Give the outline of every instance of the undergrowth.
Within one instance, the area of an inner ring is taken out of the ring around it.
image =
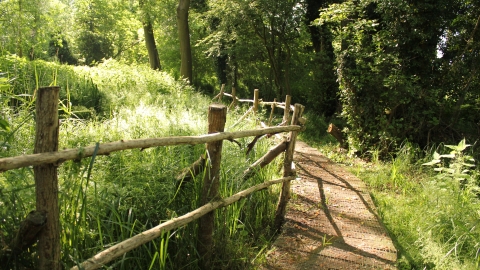
[[[318,143],[324,134],[320,129],[317,138],[302,135],[302,139],[309,143],[314,139],[320,151],[338,163],[343,164],[367,184],[382,219],[398,251],[397,268],[405,269],[480,269],[480,212],[479,173],[467,144],[463,141],[457,145],[447,146],[439,146],[424,150],[406,142],[389,158],[381,160],[377,151],[369,152],[368,162],[360,158],[349,155],[347,151],[340,151],[337,144],[328,139]],[[324,124],[326,130],[326,119],[309,114],[311,121]]]
[[[34,104],[37,87],[44,85],[61,85],[60,113],[61,117],[59,149],[90,146],[105,142],[141,138],[205,134],[207,130],[207,111],[210,100],[194,91],[182,81],[178,82],[163,73],[139,66],[127,66],[110,60],[94,68],[65,66],[41,61],[30,62],[14,57],[0,58],[1,86],[0,158],[32,153],[34,137]],[[66,269],[81,262],[102,250],[165,221],[189,212],[200,206],[198,196],[202,179],[201,175],[190,182],[178,185],[176,176],[204,153],[206,147],[185,145],[115,152],[107,156],[95,156],[78,161],[67,161],[59,167],[62,263]],[[271,229],[278,192],[278,187],[271,187],[216,212],[214,264],[217,269],[245,269],[255,263],[273,235]],[[110,269],[198,269],[198,254],[196,250],[196,221],[129,252],[104,267]],[[0,243],[4,246],[8,244],[22,220],[35,206],[33,171],[31,167],[0,173]],[[277,177],[279,164],[274,162],[259,174],[245,181],[240,180],[244,170],[267,151],[272,142],[266,139],[260,140],[249,155],[245,155],[246,147],[252,138],[245,138],[233,143],[225,140],[221,170],[221,196],[226,197],[255,184]],[[226,131],[256,129],[257,119],[252,117],[229,129],[244,111],[238,107],[227,115]],[[8,267],[32,267],[35,263],[35,251],[32,249]]]

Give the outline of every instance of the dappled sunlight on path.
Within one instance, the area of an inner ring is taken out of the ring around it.
[[[267,257],[267,261],[260,269],[395,269],[394,263],[397,257],[396,250],[390,238],[376,213],[374,205],[364,183],[359,179],[336,164],[324,157],[315,149],[302,142],[297,142],[295,160],[299,179],[292,181],[292,197],[289,203],[286,216],[286,222],[283,227],[281,234],[275,242]]]

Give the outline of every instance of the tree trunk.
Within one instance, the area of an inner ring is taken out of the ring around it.
[[[320,15],[320,8],[322,7],[323,1],[313,0],[306,0],[306,7],[307,7],[305,15],[305,22],[308,29],[310,33],[310,38],[315,52],[318,53],[321,51],[322,45],[322,36],[321,32],[320,27],[312,24]]]
[[[179,4],[177,7],[177,24],[178,28],[180,45],[181,63],[180,73],[183,78],[188,80],[189,83],[192,83],[192,59],[191,50],[189,29],[188,20],[188,15],[190,3],[190,0],[179,0]]]
[[[145,42],[148,53],[150,66],[153,70],[161,70],[161,66],[159,56],[154,37],[154,34],[152,25],[150,21],[149,21],[145,23],[144,22],[143,29],[144,27]]]
[[[18,12],[19,19],[15,20],[17,21],[17,53],[20,58],[24,57],[23,56],[23,52],[22,47],[23,43],[22,36],[23,35],[22,31],[20,27],[22,24],[22,20],[24,20],[23,15],[22,0],[19,0],[18,2],[18,6],[19,14]]]

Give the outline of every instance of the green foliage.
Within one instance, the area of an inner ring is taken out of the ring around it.
[[[336,85],[333,73],[333,63],[329,45],[331,39],[327,29],[323,33],[322,40],[325,49],[317,53],[313,48],[311,39],[307,29],[310,22],[305,21],[306,5],[301,1],[267,1],[249,3],[242,1],[207,1],[208,9],[204,12],[195,16],[194,23],[201,23],[203,33],[196,40],[196,46],[201,53],[208,56],[210,63],[204,60],[202,66],[208,64],[210,69],[213,62],[217,75],[216,84],[226,83],[228,89],[230,85],[236,87],[238,96],[250,96],[251,89],[260,89],[262,99],[267,100],[283,100],[286,94],[292,95],[295,101],[318,109],[318,114],[326,113],[330,115],[334,114],[336,103]],[[211,71],[207,78],[212,77]]]
[[[58,0],[43,0],[39,1],[23,0],[16,0],[14,1],[4,1],[0,2],[0,12],[1,16],[0,25],[2,29],[0,36],[0,55],[11,54],[15,54],[21,57],[27,57],[30,59],[48,59],[47,52],[50,40],[52,36],[58,33],[66,33],[67,29],[70,24],[70,12],[68,4]]]
[[[475,161],[472,156],[464,154],[464,150],[471,145],[466,144],[465,139],[457,145],[446,145],[444,146],[452,150],[447,154],[441,154],[434,152],[432,161],[422,164],[426,166],[435,166],[434,170],[438,172],[436,185],[448,188],[455,187],[453,190],[460,192],[464,192],[471,193],[471,195],[476,196],[480,195],[480,183],[478,177],[473,169],[475,166]]]
[[[387,162],[378,161],[373,164],[367,164],[357,163],[353,171],[369,185],[380,214],[394,241],[399,252],[398,269],[477,269],[480,262],[479,258],[480,237],[479,222],[480,214],[478,193],[472,191],[478,190],[478,170],[466,172],[465,169],[471,169],[471,157],[463,153],[468,145],[463,141],[456,145],[447,146],[452,152],[442,155],[434,153],[433,161],[423,164],[433,166],[441,173],[434,175],[423,171],[419,163],[419,151],[410,144],[404,144],[400,150],[391,161]],[[476,185],[476,189],[467,187]]]
[[[78,61],[72,53],[68,44],[68,42],[64,37],[60,37],[57,39],[53,39],[49,42],[49,46],[48,51],[49,56],[55,57],[57,58],[59,62],[73,65],[78,63]]]
[[[448,128],[455,126],[467,131],[466,126],[460,126],[458,120],[462,118],[472,124],[479,120],[461,116],[460,105],[468,102],[476,104],[476,94],[467,82],[461,83],[464,87],[459,91],[445,83],[445,78],[451,78],[451,72],[457,65],[464,67],[472,83],[476,83],[475,76],[477,69],[467,68],[470,64],[458,62],[454,64],[446,59],[437,57],[437,46],[444,33],[450,33],[455,16],[463,17],[455,10],[462,10],[462,1],[444,1],[409,3],[402,1],[346,1],[341,4],[335,4],[322,11],[318,24],[333,29],[336,37],[335,50],[342,108],[342,115],[348,123],[349,142],[352,150],[363,152],[373,149],[378,149],[384,154],[397,147],[406,139],[424,146],[432,141],[449,141],[457,135]],[[472,136],[474,131],[469,129],[468,134]],[[424,14],[436,14],[430,16]]]
[[[82,1],[74,1],[77,9],[76,15],[78,34],[76,41],[80,54],[84,59],[85,64],[90,65],[101,62],[103,59],[116,58],[123,54],[128,54],[131,47],[138,42],[138,37],[137,30],[141,28],[141,24],[135,17],[135,13],[131,12],[137,8],[134,2],[119,1],[89,0]],[[125,56],[127,60],[133,56]]]

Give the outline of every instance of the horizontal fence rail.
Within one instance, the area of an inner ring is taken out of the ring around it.
[[[239,138],[294,131],[300,131],[303,127],[296,125],[291,126],[269,127],[261,129],[232,132],[223,132],[197,136],[177,136],[145,139],[123,140],[115,142],[103,143],[96,146],[92,146],[81,148],[66,149],[61,151],[26,155],[22,156],[3,158],[0,159],[0,172],[29,166],[33,166],[43,164],[59,164],[68,160],[74,160],[97,155],[107,155],[113,152],[132,149],[143,149],[161,146],[184,145],[193,145],[212,142],[222,140],[233,140]]]

